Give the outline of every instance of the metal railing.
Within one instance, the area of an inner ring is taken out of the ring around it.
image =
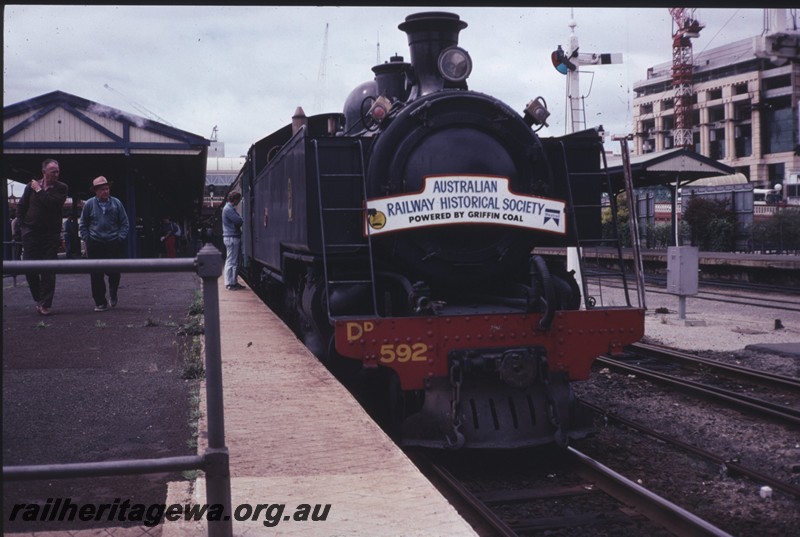
[[[161,259],[67,260],[37,261],[3,261],[3,274],[17,274],[29,272],[81,273],[101,272],[195,272],[203,279],[206,387],[208,434],[208,447],[203,455],[168,457],[152,459],[132,459],[100,462],[35,465],[3,466],[3,480],[13,481],[129,475],[191,470],[204,470],[206,477],[207,505],[223,505],[225,515],[231,515],[231,495],[229,453],[225,445],[222,377],[218,278],[222,274],[223,260],[219,250],[207,243],[198,253],[197,258]],[[207,520],[209,537],[232,537],[232,517],[226,516],[227,520]]]

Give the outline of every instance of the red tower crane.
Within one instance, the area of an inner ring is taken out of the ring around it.
[[[704,26],[694,18],[694,8],[669,8],[673,21],[673,52],[672,79],[674,91],[674,143],[676,147],[693,147],[692,127],[693,57],[691,39],[697,37]]]

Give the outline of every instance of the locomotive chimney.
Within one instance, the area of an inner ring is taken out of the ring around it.
[[[408,90],[406,87],[406,76],[409,70],[409,64],[404,62],[402,56],[395,55],[391,57],[389,62],[371,68],[375,74],[375,80],[377,84],[378,95],[382,95],[392,100],[406,101],[408,94]]]
[[[444,87],[444,80],[439,72],[437,64],[440,53],[446,48],[457,45],[459,32],[467,27],[467,23],[461,20],[457,14],[442,12],[425,12],[410,15],[397,27],[402,31],[406,32],[408,36],[411,63],[415,77],[415,86],[412,90],[409,100],[440,90]]]

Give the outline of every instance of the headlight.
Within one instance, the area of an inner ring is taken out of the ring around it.
[[[441,75],[447,80],[453,82],[462,82],[467,79],[471,72],[472,66],[472,61],[467,51],[457,46],[452,46],[442,51],[439,56],[438,61],[438,68]]]

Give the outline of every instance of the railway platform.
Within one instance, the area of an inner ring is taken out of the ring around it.
[[[766,283],[782,284],[795,286],[800,285],[800,255],[788,254],[779,254],[716,252],[700,251],[698,260],[701,278],[720,279]],[[641,258],[646,273],[663,273],[667,267],[668,258],[666,249],[642,249]],[[598,262],[616,260],[617,254],[615,249],[608,247],[584,248],[584,258]],[[536,247],[535,252],[541,256],[566,259],[566,249],[558,247]],[[628,268],[632,270],[634,258],[632,248],[622,248],[622,255]]]
[[[219,286],[226,444],[230,457],[232,507],[244,521],[233,521],[234,536],[372,537],[473,536],[477,534],[352,397],[251,290],[227,291],[220,277]],[[123,459],[134,445],[138,456],[157,457],[165,450],[159,439],[141,434],[146,425],[122,421],[122,410],[157,426],[167,413],[165,393],[149,389],[159,388],[174,368],[174,334],[201,283],[194,274],[162,275],[123,274],[119,307],[103,313],[94,313],[86,275],[59,275],[53,316],[37,316],[23,277],[4,279],[4,404],[14,403],[14,413],[4,410],[4,465]],[[98,501],[92,498],[134,498],[134,502],[205,505],[206,499],[204,476],[190,481],[176,473],[160,496],[155,490],[145,497],[139,491],[150,479],[104,478],[99,489],[77,493],[65,479],[45,483],[46,496],[70,497],[73,503]],[[67,529],[45,524],[26,532],[26,526],[4,527],[4,534],[20,537],[201,537],[208,534],[207,522],[167,521],[153,527],[109,523],[73,524]],[[19,461],[9,457],[7,435],[30,438],[32,452],[47,452],[45,460],[24,454]],[[55,427],[46,425],[51,413],[64,414],[92,399],[97,416],[87,421],[61,417]],[[23,409],[36,398],[31,389],[35,385],[45,400],[35,419],[21,414],[15,404],[25,398]],[[45,502],[30,488],[5,500]],[[197,454],[206,451],[205,415],[200,420]],[[206,406],[204,386],[199,407],[204,414]],[[171,399],[183,406],[186,394]],[[149,345],[144,352],[135,350],[145,341]],[[119,398],[133,406],[119,407]]]
[[[478,535],[369,416],[342,385],[321,364],[251,290],[226,291],[220,279],[220,298],[226,441],[230,453],[232,508],[244,505],[275,504],[286,506],[278,523],[267,528],[264,515],[255,520],[234,522],[234,536],[249,536],[356,537],[470,536]],[[181,522],[164,524],[164,537],[180,537],[205,534],[203,528]],[[324,521],[297,521],[292,518],[301,504],[323,512],[325,506],[330,506]],[[176,498],[190,493],[192,502],[203,502],[205,482],[199,478],[190,492],[179,483],[169,493]]]
[[[721,252],[699,251],[700,265],[724,265],[765,268],[781,270],[800,270],[800,256],[788,253],[780,254],[749,253],[735,252]],[[668,257],[666,249],[641,249],[643,260],[666,264]],[[617,257],[615,249],[610,247],[600,247],[596,248],[587,248],[583,250],[593,257],[613,259]],[[543,255],[566,256],[566,249],[562,247],[537,247],[536,252]],[[622,248],[623,256],[626,260],[633,260],[633,252],[631,248]]]

